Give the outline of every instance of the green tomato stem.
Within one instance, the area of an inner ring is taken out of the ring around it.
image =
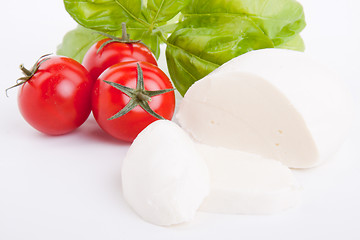
[[[142,92],[138,92],[136,96],[139,100],[144,101],[151,101],[151,97],[150,97]]]
[[[18,79],[17,78],[16,84],[4,90],[7,97],[8,96],[7,92],[11,89],[20,86],[30,80],[37,71],[42,63],[50,59],[48,56],[52,54],[45,54],[39,58],[33,66],[31,70],[26,69],[22,63],[20,66],[20,68],[23,73],[25,76]]]
[[[121,117],[126,114],[137,106],[139,106],[145,110],[149,114],[159,119],[165,119],[161,115],[157,114],[147,103],[151,101],[151,97],[163,94],[169,92],[176,90],[174,89],[164,89],[152,91],[145,90],[143,72],[141,68],[139,63],[136,63],[137,67],[137,83],[135,89],[127,87],[117,83],[104,80],[103,81],[113,87],[120,91],[124,94],[130,97],[130,99],[126,106],[114,115],[107,119],[112,120]]]
[[[25,76],[31,76],[32,75],[32,71],[29,70],[25,68],[23,64],[21,64],[20,67],[21,71],[23,72]]]
[[[126,27],[126,23],[124,22],[122,22],[122,40],[129,41],[129,35],[127,33]]]

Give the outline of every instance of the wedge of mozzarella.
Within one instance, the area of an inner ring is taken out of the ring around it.
[[[300,201],[302,193],[302,189],[295,179],[291,171],[285,166],[278,161],[270,159],[265,159],[257,155],[247,153],[236,150],[232,150],[220,147],[214,147],[202,144],[197,144],[198,149],[204,158],[208,166],[211,178],[211,184],[210,193],[205,200],[200,209],[202,211],[217,213],[238,214],[270,214],[277,213],[289,208],[297,206]]]
[[[123,162],[122,171],[122,184],[124,197],[130,206],[145,220],[153,224],[166,226],[190,221],[194,216],[209,191],[209,176],[208,169],[203,159],[197,150],[194,141],[180,127],[171,121],[163,120],[158,120],[151,124],[140,133],[136,138],[129,149]]]
[[[263,49],[249,52],[226,63],[207,76],[193,84],[184,96],[177,115],[177,119],[181,126],[193,136],[197,141],[214,146],[221,146],[260,155],[265,158],[269,158],[279,160],[288,167],[299,168],[306,168],[315,166],[332,156],[342,143],[349,129],[352,117],[351,102],[347,92],[333,73],[317,62],[309,58],[303,53],[289,50],[273,49]]]

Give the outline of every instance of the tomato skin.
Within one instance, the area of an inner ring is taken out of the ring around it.
[[[140,43],[128,43],[114,42],[110,43],[104,47],[97,53],[102,44],[111,39],[107,38],[100,41],[91,46],[85,55],[82,63],[85,68],[89,71],[91,77],[95,82],[99,75],[109,67],[116,64],[121,62],[136,61],[143,61],[151,63],[157,66],[157,62],[153,54],[144,44]]]
[[[91,98],[92,82],[86,69],[81,64],[70,58],[56,56],[52,56],[49,60],[42,62],[37,72],[25,83],[20,88],[18,94],[18,105],[21,113],[25,120],[33,127],[39,131],[51,135],[61,135],[72,131],[84,123],[91,111]]]
[[[130,98],[117,89],[104,82],[103,80],[117,83],[132,88],[136,88],[137,76],[137,62],[126,62],[114,65],[103,72],[99,77],[95,83],[92,98],[92,108],[93,114],[99,126],[106,132],[116,138],[128,142],[132,142],[138,134],[147,126],[158,119],[148,113],[139,106],[138,106],[123,116],[112,120],[107,120],[121,110],[129,102]],[[146,62],[138,62],[143,72],[145,89],[150,91],[173,88],[169,78],[156,66]],[[170,120],[174,114],[175,102],[175,93],[172,91],[160,95],[154,96],[149,103],[150,107],[157,113],[166,119]]]

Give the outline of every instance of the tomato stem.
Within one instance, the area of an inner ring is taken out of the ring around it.
[[[48,56],[52,54],[47,54],[42,56],[41,56],[36,62],[31,69],[31,70],[26,69],[22,63],[20,66],[20,68],[23,73],[25,76],[18,79],[17,78],[16,84],[10,87],[5,90],[6,96],[8,97],[7,91],[11,89],[19,86],[25,83],[31,79],[33,75],[37,72],[41,64],[51,58],[47,57]]]
[[[21,71],[23,72],[25,76],[31,76],[32,75],[32,71],[29,70],[25,68],[23,64],[21,64],[20,67]]]
[[[137,95],[136,95],[139,100],[145,101],[149,102],[147,101],[151,101],[151,97],[141,92],[138,92]]]
[[[119,90],[124,94],[130,97],[130,100],[127,105],[114,115],[107,120],[112,120],[120,117],[126,114],[137,106],[139,106],[145,110],[149,114],[159,119],[165,119],[158,114],[149,106],[148,102],[151,101],[151,97],[170,92],[175,90],[174,88],[170,89],[164,89],[152,91],[145,90],[143,72],[141,68],[139,63],[136,63],[137,67],[137,80],[136,89],[130,88],[117,83],[104,80],[103,81],[113,87]]]
[[[127,35],[126,23],[124,22],[122,22],[122,39],[128,41],[130,40],[129,37],[128,33]]]
[[[107,33],[102,32],[98,32],[98,34],[99,34],[108,38],[110,38],[102,44],[97,51],[97,54],[107,45],[114,42],[125,43],[138,43],[142,41],[140,40],[132,40],[131,41],[130,36],[127,32],[126,27],[126,23],[124,22],[122,22],[122,38],[119,38],[115,36],[111,35]]]

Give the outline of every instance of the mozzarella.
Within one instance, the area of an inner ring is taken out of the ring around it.
[[[319,63],[309,58],[303,53],[289,50],[273,49],[263,49],[249,52],[226,63],[207,76],[193,84],[185,94],[176,117],[180,125],[198,141],[209,145],[226,147],[260,155],[264,157],[278,160],[287,166],[295,168],[306,168],[316,166],[332,156],[344,140],[352,120],[352,108],[348,93],[334,74]]]
[[[297,206],[301,199],[302,189],[297,182],[289,169],[278,161],[269,159],[265,159],[257,155],[246,153],[240,151],[227,149],[220,147],[213,147],[206,145],[198,144],[198,148],[207,163],[210,172],[211,180],[211,188],[210,193],[199,210],[203,211],[216,213],[239,214],[273,214],[289,208]]]
[[[190,137],[177,125],[171,121],[163,120],[158,120],[151,124],[140,133],[131,145],[123,162],[122,171],[122,181],[124,197],[128,203],[135,211],[139,215],[145,220],[151,223],[159,225],[168,225],[177,224],[190,221],[194,216],[200,205],[209,192],[209,175],[207,167],[203,159],[197,151],[194,143]]]

